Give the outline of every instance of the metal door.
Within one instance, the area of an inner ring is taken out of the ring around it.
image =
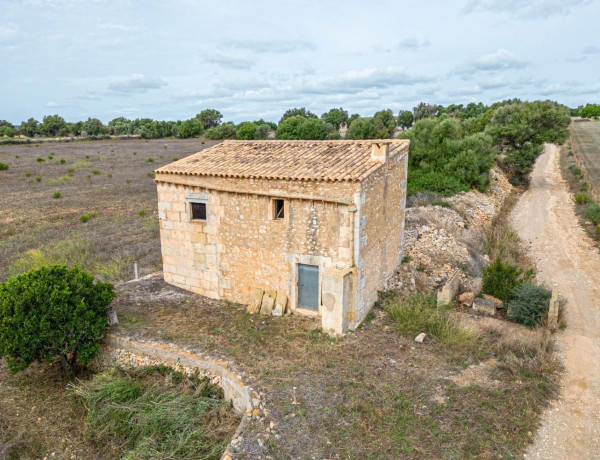
[[[298,264],[298,306],[307,309],[318,311],[319,274],[318,270],[318,266],[302,264]]]

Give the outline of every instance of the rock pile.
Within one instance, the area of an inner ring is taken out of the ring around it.
[[[456,270],[460,270],[461,291],[479,292],[482,268],[490,261],[484,254],[484,232],[504,202],[512,187],[501,171],[496,168],[491,171],[491,184],[489,192],[485,193],[474,191],[464,192],[449,198],[435,201],[436,205],[416,206],[407,209],[406,218],[404,250],[402,264],[388,282],[387,289],[415,291],[421,289],[437,290],[443,286]]]

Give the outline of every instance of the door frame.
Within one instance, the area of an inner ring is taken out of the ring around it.
[[[296,254],[289,257],[290,281],[291,279],[289,302],[291,310],[303,315],[312,316],[320,316],[322,307],[321,299],[322,281],[323,272],[331,263],[331,258],[311,255],[300,255]],[[300,264],[318,266],[318,310],[312,310],[304,308],[298,306],[298,276],[297,265]]]
[[[297,308],[303,310],[310,311],[314,313],[319,313],[321,305],[321,270],[319,265],[312,264],[296,263],[296,300]],[[299,306],[299,299],[300,291],[298,287],[299,285],[300,266],[311,267],[315,267],[317,274],[316,280],[317,284],[317,288],[316,297],[317,297],[316,308],[311,308],[304,306]]]

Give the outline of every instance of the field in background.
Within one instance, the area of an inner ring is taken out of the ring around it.
[[[171,139],[149,140],[135,139],[0,146],[0,163],[8,164],[10,169],[0,172],[0,282],[12,275],[47,263],[77,263],[105,280],[116,281],[132,278],[132,263],[138,261],[142,275],[162,269],[156,205],[156,190],[152,170],[216,143],[212,141]]]
[[[589,184],[594,191],[596,196],[600,196],[600,122],[575,122],[571,124],[572,144],[572,149],[575,154],[583,163],[587,172]]]

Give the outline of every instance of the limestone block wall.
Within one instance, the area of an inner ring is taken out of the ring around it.
[[[377,292],[383,288],[385,283],[400,263],[403,243],[405,215],[408,157],[408,152],[395,154],[385,165],[363,181],[359,201],[359,235],[357,253],[358,287],[357,291],[356,312],[349,311],[349,328],[353,329],[361,323],[377,299]]]
[[[327,268],[350,269],[354,264],[354,232],[355,208],[351,201],[361,185],[351,182],[318,182],[240,179],[158,174],[157,179],[159,215],[165,281],[212,298],[221,298],[243,303],[248,303],[253,288],[285,292],[289,296],[291,309],[296,308],[296,263],[318,264],[321,275]],[[207,222],[191,221],[187,202],[190,198],[207,201]],[[274,196],[286,199],[285,220],[273,220],[270,211],[271,200]]]

